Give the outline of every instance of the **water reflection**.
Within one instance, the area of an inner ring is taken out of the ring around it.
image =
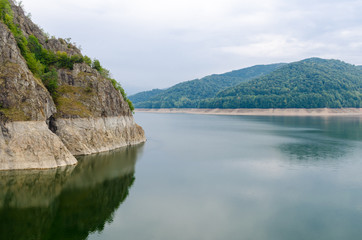
[[[357,141],[362,141],[362,117],[358,116],[331,117],[273,117],[265,117],[264,121],[271,123],[280,127],[284,128],[287,133],[294,135],[295,134],[289,130],[296,130],[298,129],[306,133],[314,133],[323,135],[327,137],[338,139],[345,139]]]
[[[89,233],[96,231],[102,231],[106,223],[112,221],[114,212],[126,198],[135,179],[134,175],[137,156],[142,150],[142,146],[126,148],[113,152],[89,156],[80,158],[78,166],[42,171],[12,171],[0,172],[0,239],[86,239]]]
[[[262,120],[277,126],[270,131],[272,135],[276,135],[288,138],[288,140],[281,143],[276,146],[287,158],[295,163],[314,163],[327,160],[335,160],[344,158],[354,147],[356,142],[362,141],[362,117],[266,117],[262,119],[257,119],[260,121]]]
[[[348,153],[348,149],[352,149],[347,145],[338,145],[338,143],[330,141],[323,141],[319,142],[315,141],[309,142],[293,143],[289,143],[278,145],[281,152],[287,155],[291,161],[295,161],[307,163],[317,162],[321,161],[330,160],[334,159],[335,160],[343,158]]]

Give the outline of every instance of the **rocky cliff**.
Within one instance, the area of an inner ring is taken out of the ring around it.
[[[73,155],[82,155],[106,151],[128,145],[140,143],[145,141],[143,129],[134,122],[133,116],[128,104],[124,99],[119,91],[115,89],[111,81],[103,76],[96,70],[84,63],[79,63],[74,65],[72,70],[68,69],[58,69],[59,96],[57,99],[57,112],[54,116],[54,120],[53,124],[54,128],[53,132],[57,134]]]
[[[14,37],[7,27],[0,21],[0,104],[1,112],[13,120],[44,121],[56,112],[56,107],[50,95],[40,79],[35,78],[28,68],[26,63],[19,50],[16,41]]]
[[[24,11],[10,0],[0,0],[0,50],[0,170],[13,169],[46,168],[75,164],[76,160],[73,155],[80,155],[106,151],[128,145],[135,144],[145,141],[143,129],[135,123],[126,97],[122,96],[123,91],[115,80],[109,78],[108,71],[102,68],[99,64],[95,66],[91,63],[89,58],[82,55],[79,49],[69,42],[62,39],[48,38],[38,26],[25,16]]]

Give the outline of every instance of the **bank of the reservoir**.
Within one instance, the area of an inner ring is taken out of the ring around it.
[[[147,109],[139,108],[134,111],[139,112],[167,113],[180,113],[199,114],[222,115],[243,115],[266,116],[362,116],[362,108],[315,108],[311,109],[301,108],[290,108],[282,109],[278,108],[272,109],[248,109],[244,108],[234,109],[198,109],[192,108],[188,109],[186,108],[178,109],[180,108]]]

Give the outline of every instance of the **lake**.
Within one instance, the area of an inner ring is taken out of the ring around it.
[[[135,113],[136,121],[145,129],[148,141],[141,145],[90,156],[80,157],[78,165],[50,170],[16,171],[0,172],[0,239],[75,239],[189,240],[194,239],[296,240],[301,239],[335,240],[361,239],[362,232],[362,117],[309,117],[229,116]]]

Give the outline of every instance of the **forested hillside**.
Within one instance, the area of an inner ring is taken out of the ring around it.
[[[140,92],[129,97],[133,104],[141,102],[147,101],[151,98],[166,90],[156,89],[154,89],[149,91]]]
[[[352,107],[362,107],[362,71],[360,66],[357,67],[338,60],[328,60],[316,58],[312,58],[297,62],[291,63],[282,67],[267,75],[258,78],[246,83],[242,83],[237,86],[226,89],[218,93],[216,97],[201,101],[198,107],[201,108],[322,108],[327,107],[331,108]]]
[[[279,63],[281,64],[259,65],[238,70],[222,74],[214,74],[203,78],[180,83],[165,90],[160,90],[158,89],[137,94],[129,97],[135,107],[142,108],[185,108],[198,107],[200,100],[214,97],[219,91],[238,84],[269,73],[285,64]]]

